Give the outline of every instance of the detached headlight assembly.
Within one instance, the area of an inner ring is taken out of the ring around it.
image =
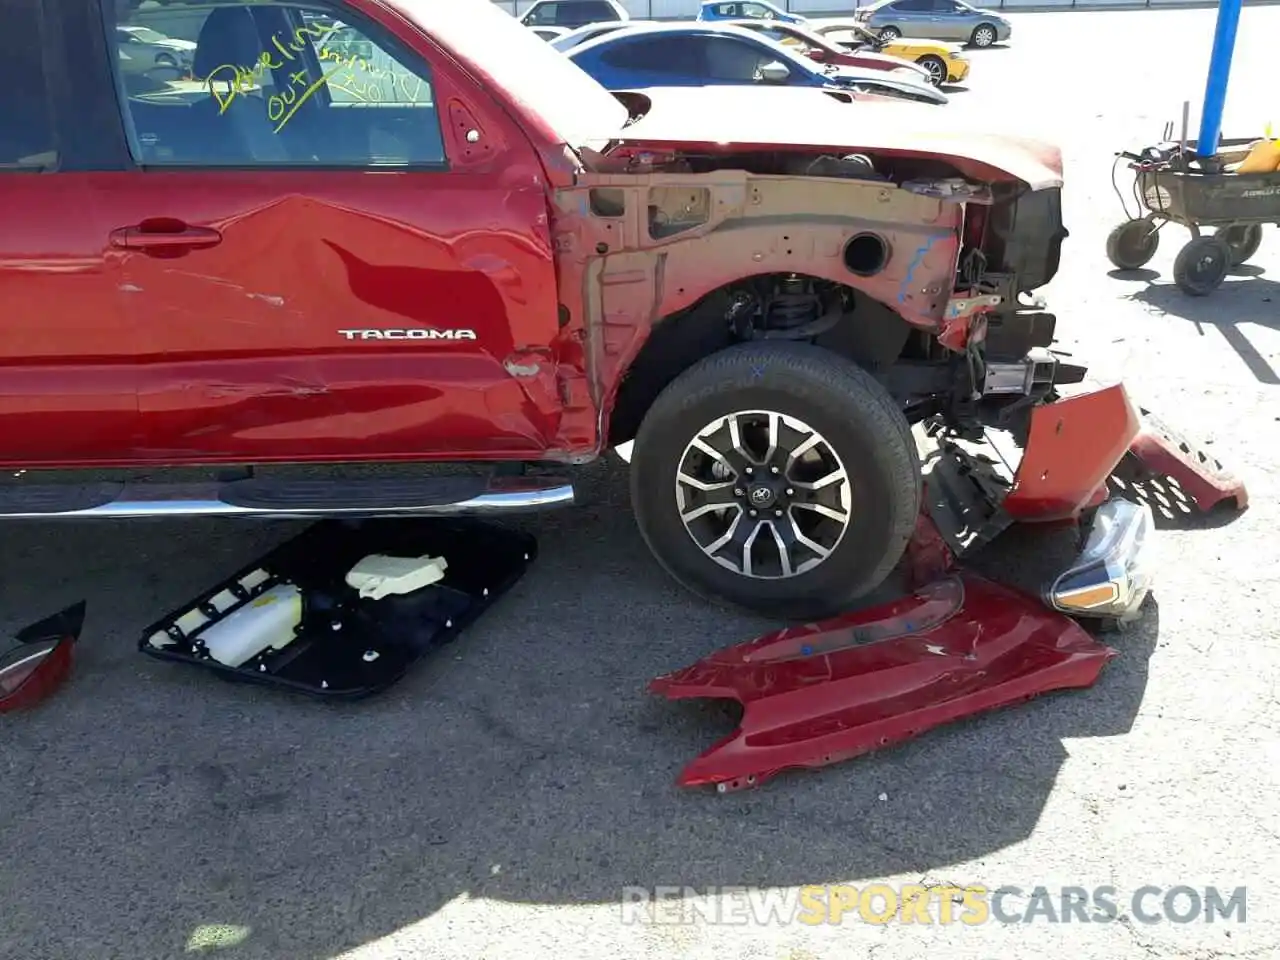
[[[1069,615],[1127,621],[1135,618],[1153,583],[1150,560],[1153,541],[1154,522],[1150,506],[1114,498],[1098,508],[1083,548],[1069,568],[1057,577],[1045,593],[1045,599],[1049,606]]]

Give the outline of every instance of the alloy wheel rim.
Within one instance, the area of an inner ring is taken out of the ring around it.
[[[979,45],[984,46],[991,44],[994,40],[993,32],[989,27],[979,28],[977,42],[978,40]]]
[[[675,494],[679,516],[685,530],[706,557],[737,574],[754,579],[781,580],[807,573],[826,561],[841,543],[852,519],[852,491],[846,467],[830,442],[818,431],[797,418],[770,411],[743,411],[713,419],[687,444],[677,466]]]

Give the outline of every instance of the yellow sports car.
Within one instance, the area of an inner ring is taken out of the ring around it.
[[[970,63],[962,53],[963,48],[961,44],[933,40],[902,37],[885,40],[853,21],[809,25],[811,30],[839,46],[852,51],[872,51],[909,61],[927,69],[934,84],[962,82],[969,76]]]

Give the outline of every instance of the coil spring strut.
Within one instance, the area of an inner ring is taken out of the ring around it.
[[[809,280],[792,275],[780,281],[768,304],[767,315],[767,323],[770,328],[791,328],[810,322],[819,316],[822,305]]]

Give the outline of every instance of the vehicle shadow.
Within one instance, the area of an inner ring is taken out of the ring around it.
[[[0,836],[16,855],[6,855],[6,940],[16,957],[179,956],[195,930],[221,925],[240,942],[218,954],[243,958],[327,958],[424,920],[461,895],[522,904],[617,904],[628,885],[792,885],[945,872],[949,882],[978,882],[946,870],[1025,840],[1034,830],[1067,755],[1062,739],[1124,735],[1139,711],[1159,630],[1158,606],[1114,643],[1121,651],[1093,689],[1052,695],[939,730],[899,747],[815,772],[783,774],[756,790],[723,796],[673,787],[678,769],[732,728],[717,705],[677,706],[646,695],[646,680],[773,626],[689,599],[650,559],[626,507],[626,469],[601,465],[584,473],[587,505],[575,513],[537,517],[522,525],[540,537],[540,558],[525,580],[453,646],[381,697],[342,707],[221,682],[190,668],[150,661],[135,651],[136,635],[155,617],[302,528],[296,525],[131,524],[102,537],[97,526],[14,527],[0,559],[0,604],[5,630],[88,594],[89,618],[72,683],[38,711],[7,717],[0,752]],[[985,573],[1029,575],[1046,542],[1020,530],[999,539],[982,560]]]
[[[1205,297],[1187,296],[1173,283],[1151,283],[1128,295],[1128,299],[1144,304],[1154,313],[1191,321],[1202,336],[1213,330],[1223,337],[1260,384],[1280,385],[1280,374],[1250,341],[1240,326],[1251,323],[1280,331],[1280,283],[1264,276],[1260,268],[1245,264],[1232,274],[1245,279],[1229,279],[1217,290]],[[1113,271],[1112,275],[1125,279],[1153,280],[1159,275],[1149,270],[1124,272]]]

